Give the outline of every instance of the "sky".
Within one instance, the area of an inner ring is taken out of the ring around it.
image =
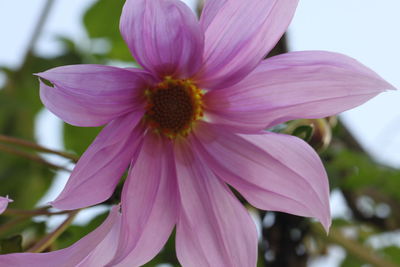
[[[400,23],[400,1],[395,0],[301,0],[295,16],[289,29],[289,45],[291,50],[325,50],[343,53],[356,59],[372,69],[396,87],[400,89],[400,69],[398,63],[400,59],[400,33],[399,29]],[[344,122],[365,148],[380,162],[396,167],[400,167],[400,94],[397,90],[382,94],[363,105],[350,111],[345,112],[341,117]]]
[[[400,69],[397,64],[400,60],[400,36],[398,28],[400,24],[400,17],[398,13],[400,9],[400,0],[301,0],[288,32],[289,47],[291,51],[308,50],[325,50],[343,53],[358,60],[371,68],[395,86],[400,88]],[[362,106],[342,114],[341,118],[364,147],[377,161],[396,167],[400,167],[400,92],[387,92],[375,98]],[[8,25],[0,27],[0,65],[5,65],[11,67],[18,67],[26,50],[26,46],[45,0],[14,1],[0,1],[0,25]],[[61,49],[55,39],[55,35],[63,35],[77,41],[81,41],[87,38],[81,24],[81,17],[84,12],[95,0],[57,0],[36,49],[41,55],[56,55]],[[60,120],[44,109],[37,118],[38,132],[37,130],[38,141],[51,148],[62,149],[61,124]],[[338,247],[330,247],[329,257],[312,262],[309,266],[336,266],[344,256],[344,251]],[[333,216],[345,216],[346,212],[340,193],[336,192],[331,199]],[[59,177],[51,192],[41,201],[44,203],[54,198],[68,177],[67,173],[59,173]],[[51,127],[53,131],[40,131]],[[0,84],[4,78],[0,72]],[[85,220],[86,215],[82,214],[81,221]],[[193,7],[194,0],[188,0]]]

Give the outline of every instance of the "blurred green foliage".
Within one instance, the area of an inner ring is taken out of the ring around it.
[[[0,250],[1,254],[13,253],[18,252],[22,252],[22,236],[20,235],[17,235],[13,236],[0,240]]]
[[[0,134],[21,138],[32,141],[35,141],[34,125],[36,116],[43,107],[39,97],[38,82],[37,78],[34,74],[56,66],[69,64],[80,63],[80,56],[73,52],[67,51],[64,55],[50,59],[29,55],[21,68],[17,70],[3,68],[7,76],[7,81],[4,87],[0,89]],[[43,195],[49,187],[54,175],[54,171],[45,166],[19,156],[11,155],[1,152],[0,155],[0,195],[11,195],[15,200],[12,207],[26,209],[33,208],[35,204]]]
[[[331,176],[335,176],[338,177],[337,181],[341,187],[347,190],[359,190],[365,188],[376,188],[380,191],[385,192],[385,195],[400,201],[400,171],[385,166],[377,165],[367,154],[358,153],[345,148],[335,153],[329,166],[331,172]]]
[[[128,49],[119,32],[119,18],[125,1],[119,0],[99,0],[87,11],[84,17],[84,24],[90,37],[94,39],[99,38],[107,40],[110,45],[110,50],[104,55],[110,58],[125,61],[131,61],[133,60]]]

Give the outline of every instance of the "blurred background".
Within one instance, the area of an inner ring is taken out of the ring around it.
[[[77,128],[65,124],[44,108],[39,99],[37,80],[32,74],[54,67],[69,64],[92,63],[119,66],[134,66],[134,62],[119,33],[118,26],[123,0],[15,0],[17,1],[0,1],[0,196],[8,195],[16,201],[9,206],[14,209],[29,209],[44,205],[54,199],[65,183],[74,164],[74,159],[79,157],[101,129],[95,128]],[[260,237],[259,266],[400,266],[400,92],[386,92],[360,107],[335,117],[318,120],[300,120],[283,125],[281,131],[304,138],[319,152],[328,171],[331,187],[331,204],[334,221],[329,237],[323,233],[317,224],[311,220],[279,213],[257,211],[249,207],[258,225]],[[295,17],[287,33],[271,54],[302,50],[325,50],[344,53],[367,65],[395,86],[400,89],[400,76],[398,64],[400,60],[400,15],[400,2],[396,0],[327,0],[323,1],[301,0]],[[5,253],[25,249],[58,226],[67,215],[15,217],[5,215],[0,218],[0,252]],[[69,245],[96,227],[103,219],[110,204],[119,201],[117,192],[108,202],[81,212],[70,227],[47,249],[58,249]],[[175,256],[174,243],[171,239],[161,254],[147,266],[179,266]],[[72,153],[70,157],[49,154],[38,146],[24,144],[21,140],[34,142],[47,148]],[[186,1],[197,13],[200,4],[195,0]]]

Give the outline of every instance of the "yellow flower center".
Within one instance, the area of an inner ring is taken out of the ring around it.
[[[203,92],[194,83],[189,80],[175,80],[170,77],[166,77],[163,81],[153,88],[147,89],[145,92],[147,99],[147,110],[144,119],[148,126],[158,132],[172,139],[178,136],[186,136],[190,133],[194,126],[194,122],[203,116],[203,105],[202,100]]]

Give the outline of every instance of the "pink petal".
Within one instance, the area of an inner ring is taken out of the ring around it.
[[[204,37],[199,24],[194,14],[183,2],[176,0],[127,0],[124,6],[120,22],[120,31],[135,58],[145,69],[162,77],[167,75],[178,76],[182,78],[188,77],[195,73],[200,67],[204,43]]]
[[[51,267],[58,266],[63,267],[78,266],[93,267],[104,266],[112,258],[115,253],[116,248],[115,244],[117,241],[120,224],[120,215],[117,207],[113,207],[107,219],[95,230],[68,248],[52,252],[44,253],[19,253],[0,255],[0,266],[15,266],[46,267]]]
[[[275,45],[286,30],[294,14],[298,1],[296,0],[261,0],[243,1],[235,0],[225,1],[223,4],[212,0],[207,1],[201,18],[202,26],[205,31],[204,64],[196,78],[200,86],[207,89],[222,88],[235,84],[249,74]]]
[[[143,89],[148,84],[153,82],[152,77],[142,70],[136,69],[136,71],[107,66],[95,65],[74,65],[70,66],[58,67],[36,75],[51,82],[53,87],[47,85],[41,81],[40,84],[40,95],[42,101],[48,109],[68,123],[78,126],[99,126],[107,123],[115,118],[127,113],[143,108]]]
[[[255,225],[247,211],[236,198],[227,186],[212,173],[206,163],[199,157],[191,144],[181,143],[176,146],[176,164],[179,189],[181,200],[181,214],[177,225],[176,240],[177,256],[183,267],[211,267],[218,266],[241,267],[256,267],[257,255],[257,235]]]
[[[121,215],[118,211],[119,207],[113,207],[110,216],[114,216],[114,221],[112,227],[104,238],[88,256],[83,260],[80,263],[77,267],[93,267],[104,266],[112,260],[115,255],[117,251],[117,244],[121,228]]]
[[[120,178],[127,168],[130,162],[139,148],[142,140],[143,130],[140,126],[136,126],[142,117],[142,113],[134,113],[116,119],[105,127],[82,156],[73,171],[64,189],[54,202],[50,203],[55,207],[59,209],[66,210],[82,208],[102,202],[109,198],[113,192]]]
[[[222,9],[223,5],[225,5],[228,0],[205,0],[204,6],[200,17],[200,24],[204,32],[205,32],[209,25],[211,24],[215,17],[218,13],[221,7]]]
[[[0,214],[2,214],[7,208],[9,202],[13,202],[13,200],[12,200],[7,197],[1,197],[0,195]]]
[[[301,118],[318,118],[333,115],[360,105],[385,90],[394,88],[375,73],[355,60],[340,54],[327,52],[311,51],[307,52],[295,52],[277,56],[266,60],[252,73],[241,82],[232,87],[207,93],[205,101],[209,112],[210,119],[216,123],[230,125],[238,132],[255,132],[289,120]]]
[[[145,138],[143,146],[135,164],[130,171],[122,193],[122,229],[116,257],[108,266],[141,266],[153,258],[162,248],[168,239],[177,220],[177,214],[178,210],[176,177],[173,158],[171,143],[159,137],[149,133]]]
[[[209,125],[202,125],[196,133],[200,153],[207,160],[207,164],[219,177],[239,191],[255,207],[266,210],[280,211],[297,215],[318,218],[327,230],[331,222],[329,202],[329,185],[326,173],[320,159],[314,150],[306,143],[300,139],[292,136],[265,132],[257,135],[237,135],[226,130]]]

